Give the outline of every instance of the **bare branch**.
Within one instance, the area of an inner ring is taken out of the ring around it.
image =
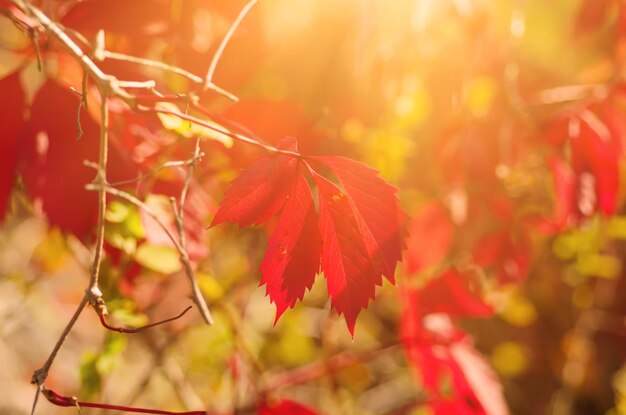
[[[168,168],[175,167],[183,167],[188,165],[192,163],[192,160],[184,160],[180,161],[173,161],[167,162],[151,171],[137,177],[138,178],[124,180],[116,182],[110,183],[110,186],[115,187],[135,183],[145,179],[151,177]],[[204,155],[201,153],[201,157]]]
[[[266,383],[266,388],[269,391],[288,386],[304,383],[314,379],[322,377],[330,373],[336,372],[342,369],[374,359],[382,355],[397,349],[399,344],[392,344],[381,348],[370,351],[364,351],[359,353],[351,352],[343,352],[321,361],[312,363],[298,368],[280,373],[268,379]]]
[[[86,294],[91,305],[95,308],[99,315],[106,315],[107,311],[99,287],[99,276],[103,254],[105,226],[106,200],[106,193],[103,188],[98,191],[98,212],[96,230],[96,238],[94,258],[93,262],[88,290]],[[108,135],[109,121],[108,98],[110,91],[105,85],[100,87],[101,106],[100,117],[101,115],[100,126],[99,159],[96,171],[96,177],[93,182],[104,187],[107,183],[107,176],[106,172],[108,157]]]
[[[30,382],[39,386],[38,387],[42,386],[47,378],[49,370],[60,349],[88,301],[87,294],[82,299],[74,313],[56,343],[51,353],[43,366],[35,371]]]
[[[173,244],[179,255],[179,258],[192,287],[192,292],[193,300],[199,308],[202,316],[207,324],[213,324],[213,320],[203,297],[192,268],[187,251],[181,244],[180,240],[171,233],[168,226],[148,205],[132,195],[119,189],[106,185],[105,186],[93,184],[89,184],[85,188],[92,191],[98,191],[103,188],[107,193],[126,200],[141,209],[157,222],[157,223],[164,231]],[[85,163],[94,167],[93,163],[87,162]]]
[[[151,207],[136,197],[126,192],[108,185],[103,186],[94,184],[89,184],[85,186],[85,190],[98,191],[102,188],[108,193],[114,196],[118,197],[127,201],[141,209],[157,222],[157,223],[164,231],[170,240],[171,240],[179,254],[182,250],[178,240],[170,231],[168,226],[154,211]],[[85,164],[91,164],[90,162]]]
[[[200,84],[204,81],[202,78],[181,68],[166,64],[162,62],[133,56],[121,53],[103,50],[99,60],[110,59],[128,62],[159,69],[182,76],[195,83]]]
[[[259,0],[250,0],[242,9],[237,17],[222,40],[215,53],[209,67],[206,77],[205,76],[204,89],[206,90],[214,86],[213,79],[214,74],[220,59],[228,43],[243,20],[248,13]]]
[[[33,402],[30,415],[34,415],[35,414],[35,410],[38,402],[40,392],[42,392],[42,385],[37,385],[37,387],[34,399],[33,398]]]
[[[214,131],[232,138],[238,141],[252,145],[261,148],[266,151],[273,153],[278,153],[287,155],[298,158],[305,158],[302,154],[292,151],[284,150],[268,145],[262,143],[249,137],[220,128],[199,118],[177,111],[173,111],[161,108],[158,108],[139,106],[138,110],[143,112],[158,113],[174,116],[184,120],[192,122]]]
[[[158,69],[176,74],[182,76],[196,84],[203,85],[204,81],[202,78],[192,73],[181,68],[166,64],[162,62],[111,51],[103,50],[100,55],[95,58],[98,60],[110,59],[124,61]],[[238,97],[226,90],[212,83],[206,88],[213,90],[218,93],[235,102],[239,101]]]
[[[189,305],[186,309],[176,316],[153,323],[149,324],[136,328],[127,328],[111,326],[106,320],[106,316],[100,315],[100,321],[103,326],[109,330],[121,333],[127,333],[132,334],[137,333],[150,328],[180,319],[182,317],[193,307]]]
[[[200,156],[200,142],[197,138],[192,160],[189,166],[183,187],[180,195],[178,208],[175,201],[171,201],[176,219],[178,232],[181,248],[182,248],[180,257],[192,289],[192,297],[194,301],[198,306],[204,321],[211,326],[214,322],[203,295],[188,257],[186,247],[186,239],[184,229],[184,205],[189,187],[196,163]]]

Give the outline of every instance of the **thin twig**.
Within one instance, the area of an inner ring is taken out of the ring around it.
[[[42,386],[47,378],[49,370],[57,355],[60,349],[77,320],[88,301],[87,294],[82,299],[68,323],[61,334],[48,358],[42,367],[36,370],[32,376],[31,383],[38,385],[38,388]]]
[[[207,415],[207,411],[197,411],[177,412],[154,409],[141,408],[107,404],[90,402],[86,402],[80,401],[74,397],[70,397],[59,394],[53,390],[44,388],[42,392],[49,402],[55,405],[63,407],[67,407],[79,405],[83,407],[114,410],[128,412],[164,415]]]
[[[399,344],[393,344],[373,351],[365,351],[360,353],[346,352],[335,355],[327,359],[304,366],[288,371],[283,372],[269,378],[266,383],[266,387],[269,392],[284,387],[304,383],[314,379],[319,378],[336,371],[377,358],[379,356],[397,349]]]
[[[199,84],[203,82],[203,78],[181,68],[166,64],[162,62],[144,58],[137,57],[121,53],[104,50],[101,55],[99,60],[110,59],[124,61],[158,69],[176,74],[182,76],[195,83]]]
[[[101,82],[106,81],[110,81],[113,77],[105,74],[82,50],[79,46],[74,43],[64,31],[43,12],[28,2],[23,0],[13,0],[17,5],[31,15],[46,29],[55,37],[59,40],[64,47],[75,57],[94,79]],[[122,93],[122,95],[128,96],[128,94]],[[115,91],[116,94],[121,91]]]
[[[180,258],[185,270],[186,275],[192,288],[192,296],[193,300],[199,307],[201,316],[207,324],[212,325],[214,322],[198,283],[187,253],[186,244],[186,238],[184,228],[184,205],[189,187],[196,164],[200,156],[200,140],[197,138],[193,156],[191,160],[179,199],[179,203],[177,208],[175,200],[172,204],[176,220],[180,244],[181,245]]]
[[[109,186],[116,187],[124,185],[131,184],[135,183],[153,176],[168,168],[175,167],[183,167],[189,165],[193,160],[183,160],[181,161],[173,161],[167,162],[151,171],[137,177],[138,178],[124,180],[110,183]]]
[[[82,67],[82,74],[81,87],[80,100],[77,111],[77,125],[78,133],[77,140],[81,139],[84,133],[82,127],[81,120],[80,118],[82,109],[88,110],[87,95],[87,88],[88,74],[86,70]],[[91,54],[93,55],[94,51],[92,47]]]
[[[222,40],[213,57],[206,75],[204,85],[205,90],[209,89],[213,84],[213,77],[218,64],[225,49],[225,48],[244,18],[257,2],[259,0],[250,0],[242,9],[237,17]]]
[[[37,385],[37,387],[31,410],[31,414],[29,415],[34,415],[35,411],[38,401],[40,392],[42,392],[43,385]]]
[[[33,44],[35,51],[38,71],[43,73],[43,61],[40,48],[39,41],[39,34],[36,27],[28,27],[27,33]],[[32,8],[28,7],[24,10],[29,17],[33,17]]]
[[[108,193],[119,198],[126,200],[137,207],[141,209],[153,219],[157,222],[157,223],[164,231],[173,244],[176,250],[180,253],[182,249],[177,239],[170,231],[168,226],[154,211],[151,207],[136,197],[124,191],[110,186],[111,185],[104,186],[93,184],[87,184],[84,189],[91,191],[99,191],[102,187]]]
[[[220,128],[199,118],[177,111],[173,111],[161,108],[150,108],[139,106],[137,110],[152,113],[159,113],[174,116],[186,121],[190,121],[204,127],[242,142],[261,148],[266,151],[273,153],[278,153],[287,155],[301,159],[306,157],[305,156],[297,152],[281,149],[265,144],[246,136]]]
[[[103,254],[105,225],[106,203],[107,201],[105,187],[107,183],[108,141],[109,116],[108,99],[110,91],[107,87],[101,85],[99,90],[101,99],[100,124],[99,159],[96,172],[96,177],[92,183],[102,186],[98,191],[98,212],[96,230],[96,238],[94,258],[91,273],[90,280],[87,292],[90,304],[95,308],[99,315],[107,314],[106,307],[102,298],[102,294],[99,288],[99,276]]]
[[[148,80],[146,81],[117,81],[117,85],[121,88],[142,89],[151,89],[156,87],[156,82],[153,80]]]
[[[141,209],[153,219],[157,222],[157,223],[164,231],[173,244],[179,255],[179,259],[190,281],[192,288],[192,296],[194,301],[198,307],[203,318],[207,324],[213,324],[213,320],[207,306],[195,277],[186,249],[182,246],[180,240],[171,233],[167,224],[145,203],[140,200],[136,197],[126,192],[108,185],[97,185],[93,183],[86,185],[85,189],[93,191],[98,191],[102,188],[106,192],[112,195],[126,200]],[[92,165],[92,163],[86,162],[87,165]]]
[[[128,328],[111,326],[106,320],[106,317],[102,315],[100,317],[100,321],[103,326],[108,329],[115,332],[124,333],[135,334],[147,329],[174,321],[181,318],[183,316],[193,307],[189,305],[186,309],[176,316],[153,323],[145,325],[140,327],[134,328]]]
[[[162,62],[144,58],[137,57],[121,53],[104,50],[99,57],[96,58],[99,60],[110,59],[124,61],[158,69],[176,74],[182,76],[196,84],[202,85],[204,81],[201,77],[181,68],[166,64]],[[218,93],[235,102],[239,102],[239,98],[230,92],[212,83],[210,83],[207,88],[213,90]]]

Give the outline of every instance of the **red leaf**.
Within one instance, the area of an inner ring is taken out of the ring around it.
[[[395,194],[397,190],[379,178],[376,171],[361,163],[340,157],[301,158],[280,154],[263,157],[233,182],[213,221],[213,225],[226,221],[246,225],[262,223],[282,209],[278,224],[270,238],[267,251],[260,267],[267,294],[277,307],[277,318],[303,296],[306,289],[311,287],[320,265],[326,279],[332,306],[343,315],[352,335],[358,314],[375,295],[375,285],[382,285],[382,274],[393,281],[396,263],[400,260],[404,234],[403,223],[406,217]],[[308,164],[306,160],[314,160],[317,165],[334,174],[343,187],[343,191]],[[316,215],[310,188],[303,174],[311,174],[318,190],[319,220]],[[289,149],[296,149],[295,141],[287,142]]]
[[[412,219],[409,225],[409,236],[407,240],[408,250],[406,253],[406,266],[407,270],[410,274],[423,270],[436,264],[444,259],[451,245],[453,228],[451,221],[447,212],[441,204],[433,202],[423,207]]]
[[[496,374],[486,360],[484,356],[477,351],[470,342],[467,341],[454,344],[450,348],[451,357],[458,366],[463,375],[468,387],[472,390],[476,398],[480,403],[485,413],[489,415],[506,415],[509,413],[506,402],[503,395],[503,389],[498,379]]]
[[[276,403],[271,404],[268,402],[264,402],[259,408],[256,415],[317,415],[317,412],[305,406],[293,401],[284,399]]]
[[[476,243],[473,252],[474,261],[479,266],[492,268],[496,273],[498,280],[503,283],[510,282],[518,282],[523,280],[527,276],[530,265],[531,252],[532,247],[527,237],[522,233],[513,233],[508,230],[499,230],[488,234],[479,239]]]
[[[590,216],[599,211],[606,215],[613,214],[617,207],[617,197],[620,190],[620,161],[623,154],[623,145],[622,141],[624,126],[620,109],[614,101],[607,101],[577,108],[574,112],[551,123],[547,131],[546,138],[556,145],[570,144],[572,164],[574,178],[568,178],[568,184],[573,187],[568,190],[575,192],[575,196],[571,198],[572,205],[571,210],[579,216]],[[556,181],[556,172],[553,165],[553,172]]]
[[[452,316],[489,316],[493,315],[493,309],[480,298],[480,293],[475,292],[472,288],[472,281],[473,275],[470,273],[460,273],[454,270],[450,270],[430,282],[420,290],[420,308],[423,314],[442,312]]]
[[[558,232],[564,229],[575,217],[575,207],[574,209],[576,179],[575,175],[568,163],[562,159],[557,157],[552,157],[548,163],[551,171],[554,197],[552,217],[541,220],[537,225],[538,230],[546,234],[550,234]]]
[[[73,6],[62,20],[63,25],[78,30],[85,30],[96,31],[102,29],[108,33],[113,32],[135,37],[148,34],[161,33],[167,28],[168,16],[168,2],[164,0],[135,0],[131,2],[124,0],[85,0]]]
[[[597,30],[600,27],[612,10],[611,5],[612,7],[613,0],[583,0],[577,13],[575,28],[575,35],[584,35]]]
[[[454,326],[449,318],[442,314],[432,314],[425,317],[417,313],[411,296],[407,296],[407,304],[402,320],[401,333],[408,360],[426,389],[433,397],[431,407],[436,414],[489,415],[506,415],[508,411],[503,395],[501,386],[495,374],[483,357],[473,346],[470,338]],[[451,391],[442,390],[445,379],[451,379]]]
[[[601,107],[601,119],[589,110],[583,111],[580,116],[580,126],[579,135],[571,140],[573,167],[580,174],[588,171],[595,176],[595,189],[597,200],[597,206],[602,213],[609,215],[615,211],[617,203],[617,195],[620,183],[619,172],[619,161],[622,154],[621,141],[621,131],[619,123],[616,119],[615,110],[611,105],[607,104]]]
[[[2,222],[6,214],[15,176],[15,170],[17,162],[18,144],[24,121],[24,108],[25,100],[18,73],[16,72],[0,80],[0,96],[4,97],[0,101],[0,125],[2,125],[0,132],[0,222]]]
[[[321,264],[321,268],[327,281],[328,289],[332,305],[340,315],[343,314],[351,334],[353,334],[356,318],[361,309],[366,308],[370,299],[375,299],[375,285],[382,284],[381,276],[372,262],[367,248],[362,237],[349,197],[328,180],[318,174],[313,175],[318,188],[320,212],[320,229],[324,243]]]
[[[81,124],[84,134],[81,139],[77,141],[77,121],[76,117],[79,99],[76,94],[52,81],[47,81],[38,91],[32,106],[30,119],[26,123],[21,143],[21,170],[26,188],[31,197],[38,201],[50,224],[84,239],[88,237],[96,221],[97,203],[96,193],[85,190],[85,185],[92,181],[95,176],[94,170],[83,165],[84,160],[94,161],[98,159],[98,146],[99,128],[95,121],[84,112],[81,113]],[[109,161],[108,178],[113,181],[134,176],[132,166],[124,154],[118,150],[112,141],[109,151]]]
[[[306,290],[311,288],[319,268],[322,241],[317,223],[317,218],[314,205],[309,186],[299,171],[302,167],[298,166],[298,172],[288,199],[281,213],[279,221],[271,236],[266,253],[260,267],[262,274],[261,284],[266,284],[266,289],[271,301],[275,303],[277,308],[276,321],[288,307],[292,308],[297,300],[301,300]]]
[[[41,202],[41,206],[51,225],[56,225],[62,230],[86,238],[95,222],[97,207],[96,193],[84,190],[84,186],[92,180],[95,175],[95,170],[83,166],[83,160],[97,160],[98,125],[94,121],[83,113],[81,124],[84,134],[81,140],[77,140],[76,111],[79,99],[73,93],[49,80],[38,92],[35,97],[22,144],[23,165],[22,170],[26,188],[32,198]]]
[[[293,157],[280,154],[262,157],[254,164],[247,169],[236,179],[232,183],[231,187],[227,192],[212,222],[211,227],[224,222],[238,223],[241,228],[253,224],[261,224],[280,211],[287,199],[296,174],[297,160]],[[287,150],[295,150],[295,139],[286,143]]]
[[[313,122],[296,103],[285,100],[278,101],[261,98],[245,99],[227,108],[223,115],[229,122],[238,126],[245,132],[253,137],[258,136],[270,143],[277,143],[287,136],[297,136],[299,146],[303,152],[310,153],[309,148],[319,140],[311,130]]]
[[[396,263],[401,260],[401,252],[405,247],[404,242],[405,230],[397,225],[406,222],[407,216],[401,208],[396,194],[398,190],[380,178],[377,171],[362,163],[343,157],[318,157],[318,161],[330,168],[339,180],[345,191],[364,243],[368,254],[372,262],[376,267],[376,272],[384,275],[393,283]]]

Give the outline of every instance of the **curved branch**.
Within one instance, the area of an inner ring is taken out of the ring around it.
[[[111,326],[106,320],[106,316],[100,314],[99,318],[102,325],[109,330],[117,332],[122,333],[134,334],[153,327],[171,322],[181,318],[183,316],[193,307],[189,305],[186,309],[176,316],[153,323],[148,324],[137,328],[127,328]]]

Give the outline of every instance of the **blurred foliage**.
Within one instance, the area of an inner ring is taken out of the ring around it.
[[[50,384],[67,394],[115,403],[190,410],[202,408],[229,413],[235,408],[253,408],[259,399],[292,399],[325,414],[497,414],[466,380],[468,371],[451,356],[434,381],[426,376],[458,340],[479,350],[497,373],[511,414],[617,415],[626,413],[625,282],[626,224],[624,170],[626,13],[624,2],[616,0],[349,0],[263,0],[242,22],[218,65],[214,81],[241,98],[234,104],[210,90],[198,96],[215,126],[254,137],[273,145],[286,136],[297,136],[301,153],[316,155],[343,155],[368,163],[399,188],[400,200],[412,218],[405,260],[396,277],[396,286],[385,283],[358,321],[354,340],[331,309],[321,276],[302,302],[277,321],[257,272],[272,225],[243,229],[229,225],[207,228],[228,183],[258,158],[258,152],[224,135],[169,116],[141,118],[112,102],[111,179],[142,199],[176,233],[170,198],[179,196],[187,164],[163,165],[190,158],[194,137],[201,137],[202,156],[189,191],[186,231],[200,286],[214,315],[215,325],[206,328],[194,312],[169,324],[130,336],[105,332],[90,312],[85,314],[55,364]],[[39,73],[30,40],[4,15],[0,15],[0,82],[18,82],[25,104],[12,119],[38,114],[60,124],[48,143],[51,149],[64,137],[64,147],[45,159],[34,145],[46,146],[38,128],[27,132],[40,140],[17,151],[8,145],[13,126],[5,118],[18,103],[0,83],[0,112],[6,132],[0,138],[0,333],[1,385],[11,384],[5,413],[29,413],[32,396],[29,372],[44,361],[88,281],[95,201],[81,194],[94,172],[83,166],[83,159],[95,160],[97,102],[85,112],[84,137],[76,141],[76,105],[61,114],[61,103],[79,101],[48,86],[48,80],[80,90],[81,70],[51,41],[44,45],[45,70]],[[140,0],[128,10],[124,2],[38,0],[66,26],[92,39],[98,29],[105,28],[107,49],[162,61],[204,76],[216,48],[245,1]],[[131,204],[113,198],[107,205],[102,287],[115,326],[135,327],[174,316],[191,301],[176,250],[156,223]],[[160,90],[173,94],[189,92],[194,86],[184,78],[105,59],[103,68],[122,79],[156,79]],[[403,352],[403,319],[408,315],[405,292],[416,292],[414,323],[420,327],[421,356]],[[454,323],[454,340],[427,325],[443,313]],[[468,390],[472,413],[453,407],[462,390]],[[72,410],[42,407],[38,411],[57,414]],[[357,356],[351,364],[336,364],[345,356]]]

